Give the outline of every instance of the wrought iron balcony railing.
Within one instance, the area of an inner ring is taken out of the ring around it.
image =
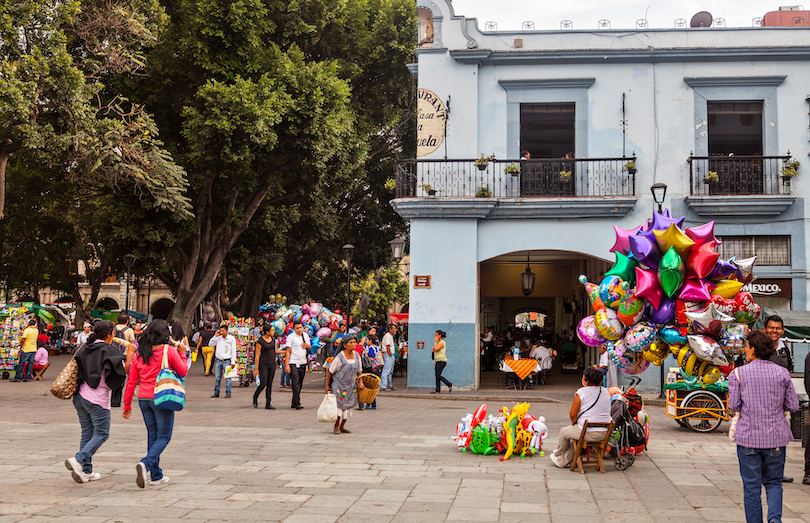
[[[500,160],[492,160],[484,166],[476,165],[474,160],[400,160],[396,166],[396,197],[482,197],[505,198],[540,197],[582,197],[631,196],[635,194],[635,179],[634,156],[621,158]]]
[[[717,156],[700,157],[690,156],[687,160],[689,164],[691,196],[725,195],[786,195],[791,193],[790,178],[781,174],[790,158],[790,156]]]

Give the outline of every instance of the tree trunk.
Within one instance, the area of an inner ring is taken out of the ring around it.
[[[5,196],[5,183],[6,173],[8,161],[10,155],[6,153],[0,153],[0,219],[4,218]]]
[[[242,297],[241,310],[241,317],[251,317],[256,315],[261,304],[263,295],[264,295],[265,279],[257,279],[253,280],[246,280]]]

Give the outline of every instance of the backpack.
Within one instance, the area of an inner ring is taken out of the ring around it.
[[[132,329],[129,327],[119,328],[116,326],[114,333],[114,338],[126,339],[125,332]],[[117,343],[113,341],[111,345],[119,349],[122,353],[126,353],[126,348],[124,345]]]

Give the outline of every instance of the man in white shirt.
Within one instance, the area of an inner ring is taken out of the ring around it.
[[[300,321],[296,321],[293,326],[294,332],[288,335],[285,342],[286,351],[285,358],[285,371],[290,375],[292,390],[292,401],[291,408],[298,410],[304,409],[300,402],[300,393],[306,371],[308,349],[311,348],[309,336],[303,332],[303,326]]]
[[[220,396],[220,386],[222,377],[228,368],[236,365],[236,340],[232,335],[228,334],[228,327],[224,325],[217,330],[217,335],[212,338],[210,342],[215,348],[215,387],[214,394],[210,397],[217,398]],[[232,382],[231,378],[226,378],[226,398],[231,398]]]
[[[382,354],[384,365],[381,375],[381,382],[380,387],[384,390],[397,390],[393,387],[392,378],[395,363],[395,352],[396,348],[393,336],[396,331],[396,325],[391,324],[382,339],[381,346]]]

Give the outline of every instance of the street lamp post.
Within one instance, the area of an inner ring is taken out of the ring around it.
[[[131,268],[136,260],[136,256],[130,253],[124,256],[124,260],[127,270],[126,288],[125,309],[127,311],[129,310],[130,290],[130,286]]]
[[[390,247],[398,268],[401,260],[404,254],[404,248],[406,241],[401,235],[397,235],[394,239],[388,242]]]
[[[663,213],[663,205],[665,198],[667,189],[667,185],[659,182],[652,185],[650,189],[655,203],[657,204],[659,214]],[[660,368],[660,383],[661,381],[659,399],[665,399],[665,365],[663,362]]]
[[[350,293],[351,271],[351,262],[353,254],[355,248],[352,244],[347,244],[343,246],[345,258],[347,262],[347,305],[345,313],[346,323],[347,332],[348,332],[350,316]]]

